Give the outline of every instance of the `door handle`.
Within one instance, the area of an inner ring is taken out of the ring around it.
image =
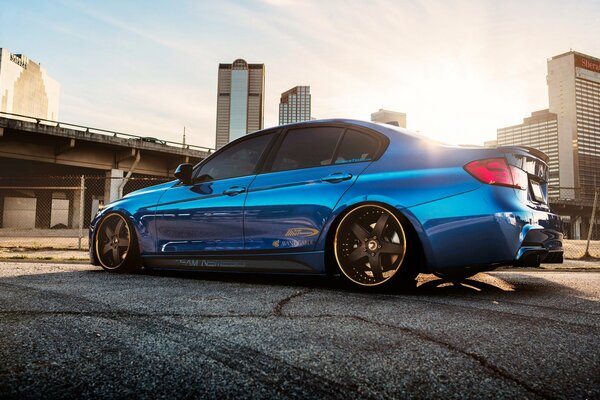
[[[348,180],[352,178],[352,174],[346,173],[341,173],[337,172],[339,173],[333,173],[325,177],[321,178],[321,181],[325,182],[336,183],[343,181]]]
[[[234,186],[227,189],[222,193],[229,196],[234,196],[245,192],[246,190],[246,188],[244,187]]]

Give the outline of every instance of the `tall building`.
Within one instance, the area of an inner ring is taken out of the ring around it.
[[[237,59],[231,64],[219,64],[218,77],[218,89],[216,135],[216,148],[218,149],[230,142],[249,133],[262,129],[264,121],[264,101],[265,69],[264,64],[248,64],[245,60]]]
[[[377,122],[384,123],[404,128],[406,128],[406,114],[404,113],[382,109],[378,109],[380,110],[371,114],[371,122]]]
[[[310,86],[297,86],[283,93],[282,93],[279,106],[279,125],[280,125],[311,120],[311,101]]]
[[[559,131],[560,185],[564,187],[571,187],[576,188],[580,191],[579,196],[585,198],[593,198],[594,189],[600,186],[600,59],[576,52],[572,51],[554,57],[548,61],[548,72],[547,79],[549,95],[549,109],[559,117]]]
[[[58,120],[60,90],[59,83],[48,75],[45,69],[22,54],[14,54],[5,48],[0,48],[0,111],[10,113],[51,120]]]

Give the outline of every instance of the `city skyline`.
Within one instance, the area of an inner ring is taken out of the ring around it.
[[[498,145],[524,145],[540,150],[548,156],[548,196],[553,207],[560,207],[563,214],[568,213],[569,217],[562,221],[568,223],[564,231],[574,238],[581,238],[586,219],[578,208],[567,209],[574,201],[591,203],[595,202],[598,182],[597,178],[600,174],[600,59],[589,55],[571,51],[563,54],[556,55],[548,60],[548,108],[532,112],[530,117],[524,118],[523,123],[498,129],[497,141]]]
[[[176,8],[160,2],[142,7],[132,3],[107,2],[100,5],[63,1],[52,5],[44,2],[6,3],[0,16],[0,45],[38,60],[61,85],[61,120],[180,141],[183,126],[187,127],[187,142],[214,147],[215,136],[217,79],[215,65],[240,58],[266,65],[265,127],[277,125],[279,95],[297,81],[310,83],[314,98],[312,110],[320,118],[344,117],[368,120],[371,111],[380,108],[397,109],[411,115],[408,127],[430,137],[452,143],[481,143],[494,137],[497,127],[518,123],[533,110],[547,108],[545,72],[547,59],[571,49],[594,56],[600,55],[599,3],[591,1],[574,4],[532,1],[524,3],[459,2],[448,5],[443,2],[415,2],[399,4],[392,1],[351,3],[274,1],[201,3],[183,2]]]
[[[505,127],[498,129],[497,141],[499,145],[526,145],[540,150],[549,156],[549,183],[552,188],[550,196],[564,198],[585,197],[589,199],[593,198],[600,167],[600,59],[589,55],[576,52],[569,52],[557,55],[548,60],[547,82],[548,86],[548,108],[532,112],[530,117],[524,118],[523,123]],[[575,187],[580,192],[575,195]]]

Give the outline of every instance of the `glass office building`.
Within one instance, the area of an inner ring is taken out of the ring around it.
[[[249,133],[262,129],[264,121],[264,89],[265,75],[264,64],[249,64],[241,58],[230,64],[219,64],[216,133],[216,148],[218,149],[230,142]]]
[[[283,93],[282,93],[279,106],[279,125],[307,121],[311,119],[311,101],[310,86],[297,86]]]

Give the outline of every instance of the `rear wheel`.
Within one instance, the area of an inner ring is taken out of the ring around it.
[[[111,213],[101,220],[97,230],[95,244],[95,250],[97,258],[102,267],[106,270],[114,272],[127,272],[136,270],[140,268],[139,255],[139,251],[134,229],[122,214],[115,213]]]
[[[366,204],[355,208],[343,217],[336,229],[334,240],[334,253],[338,266],[344,277],[352,283],[364,287],[370,287],[386,285],[394,281],[402,281],[405,277],[405,284],[414,282],[417,273],[409,272],[410,268],[404,264],[407,252],[407,237],[402,224],[393,212],[382,206],[375,204]]]

